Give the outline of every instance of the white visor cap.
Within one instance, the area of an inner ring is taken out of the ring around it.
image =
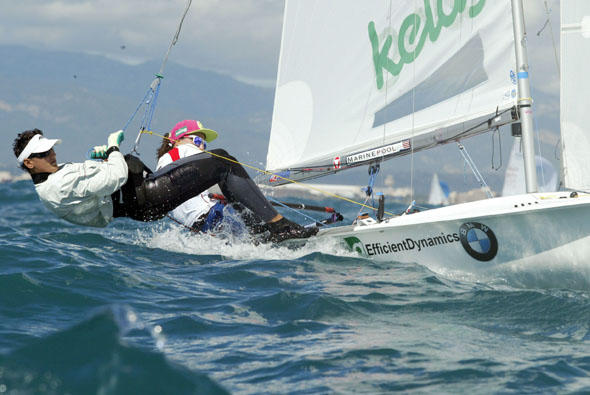
[[[21,153],[17,159],[19,165],[22,165],[25,159],[29,158],[30,155],[36,153],[40,153],[48,151],[53,148],[54,145],[61,143],[61,139],[48,139],[39,134],[34,135],[25,148]]]

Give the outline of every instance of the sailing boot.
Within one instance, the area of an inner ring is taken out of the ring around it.
[[[276,243],[289,239],[304,239],[315,235],[318,231],[317,227],[306,228],[283,217],[278,221],[266,224],[267,229],[271,232],[268,241]]]

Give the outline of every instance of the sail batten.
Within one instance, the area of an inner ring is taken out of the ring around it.
[[[511,12],[510,0],[484,1],[408,1],[400,2],[337,0],[287,0],[271,133],[266,170],[304,178],[315,177],[378,160],[391,158],[471,136],[512,121],[510,111],[516,104],[516,84],[512,22],[505,16]],[[279,183],[276,176],[267,181]]]

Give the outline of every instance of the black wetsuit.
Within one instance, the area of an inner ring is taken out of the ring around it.
[[[118,191],[112,195],[114,206],[114,217],[128,217],[141,221],[151,221],[161,219],[170,211],[186,201],[214,185],[218,184],[228,202],[233,203],[238,203],[251,210],[254,215],[264,222],[268,222],[277,215],[277,211],[271,205],[241,165],[223,149],[216,149],[211,152],[229,159],[223,159],[205,152],[178,160],[154,173],[136,157],[129,155],[125,156],[129,175],[127,183]]]

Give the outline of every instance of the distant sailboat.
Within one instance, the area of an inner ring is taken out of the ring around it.
[[[450,191],[448,185],[444,182],[438,181],[440,180],[436,172],[432,179],[428,202],[429,205],[440,206],[445,206],[449,204],[449,200],[448,199]]]
[[[590,261],[590,194],[590,173],[587,158],[590,147],[590,112],[585,104],[590,85],[587,69],[590,59],[590,0],[561,0],[561,131],[564,183],[569,192],[538,192],[534,150],[533,119],[522,0],[430,1],[286,0],[285,14],[272,125],[267,158],[267,170],[274,174],[266,181],[273,186],[286,182],[281,177],[296,180],[310,179],[360,166],[377,166],[381,161],[459,141],[513,122],[521,122],[523,144],[526,194],[487,199],[396,216],[383,219],[359,218],[352,225],[321,229],[316,238],[334,239],[374,260],[421,263],[431,268],[485,270],[498,265],[569,262],[587,266]]]

